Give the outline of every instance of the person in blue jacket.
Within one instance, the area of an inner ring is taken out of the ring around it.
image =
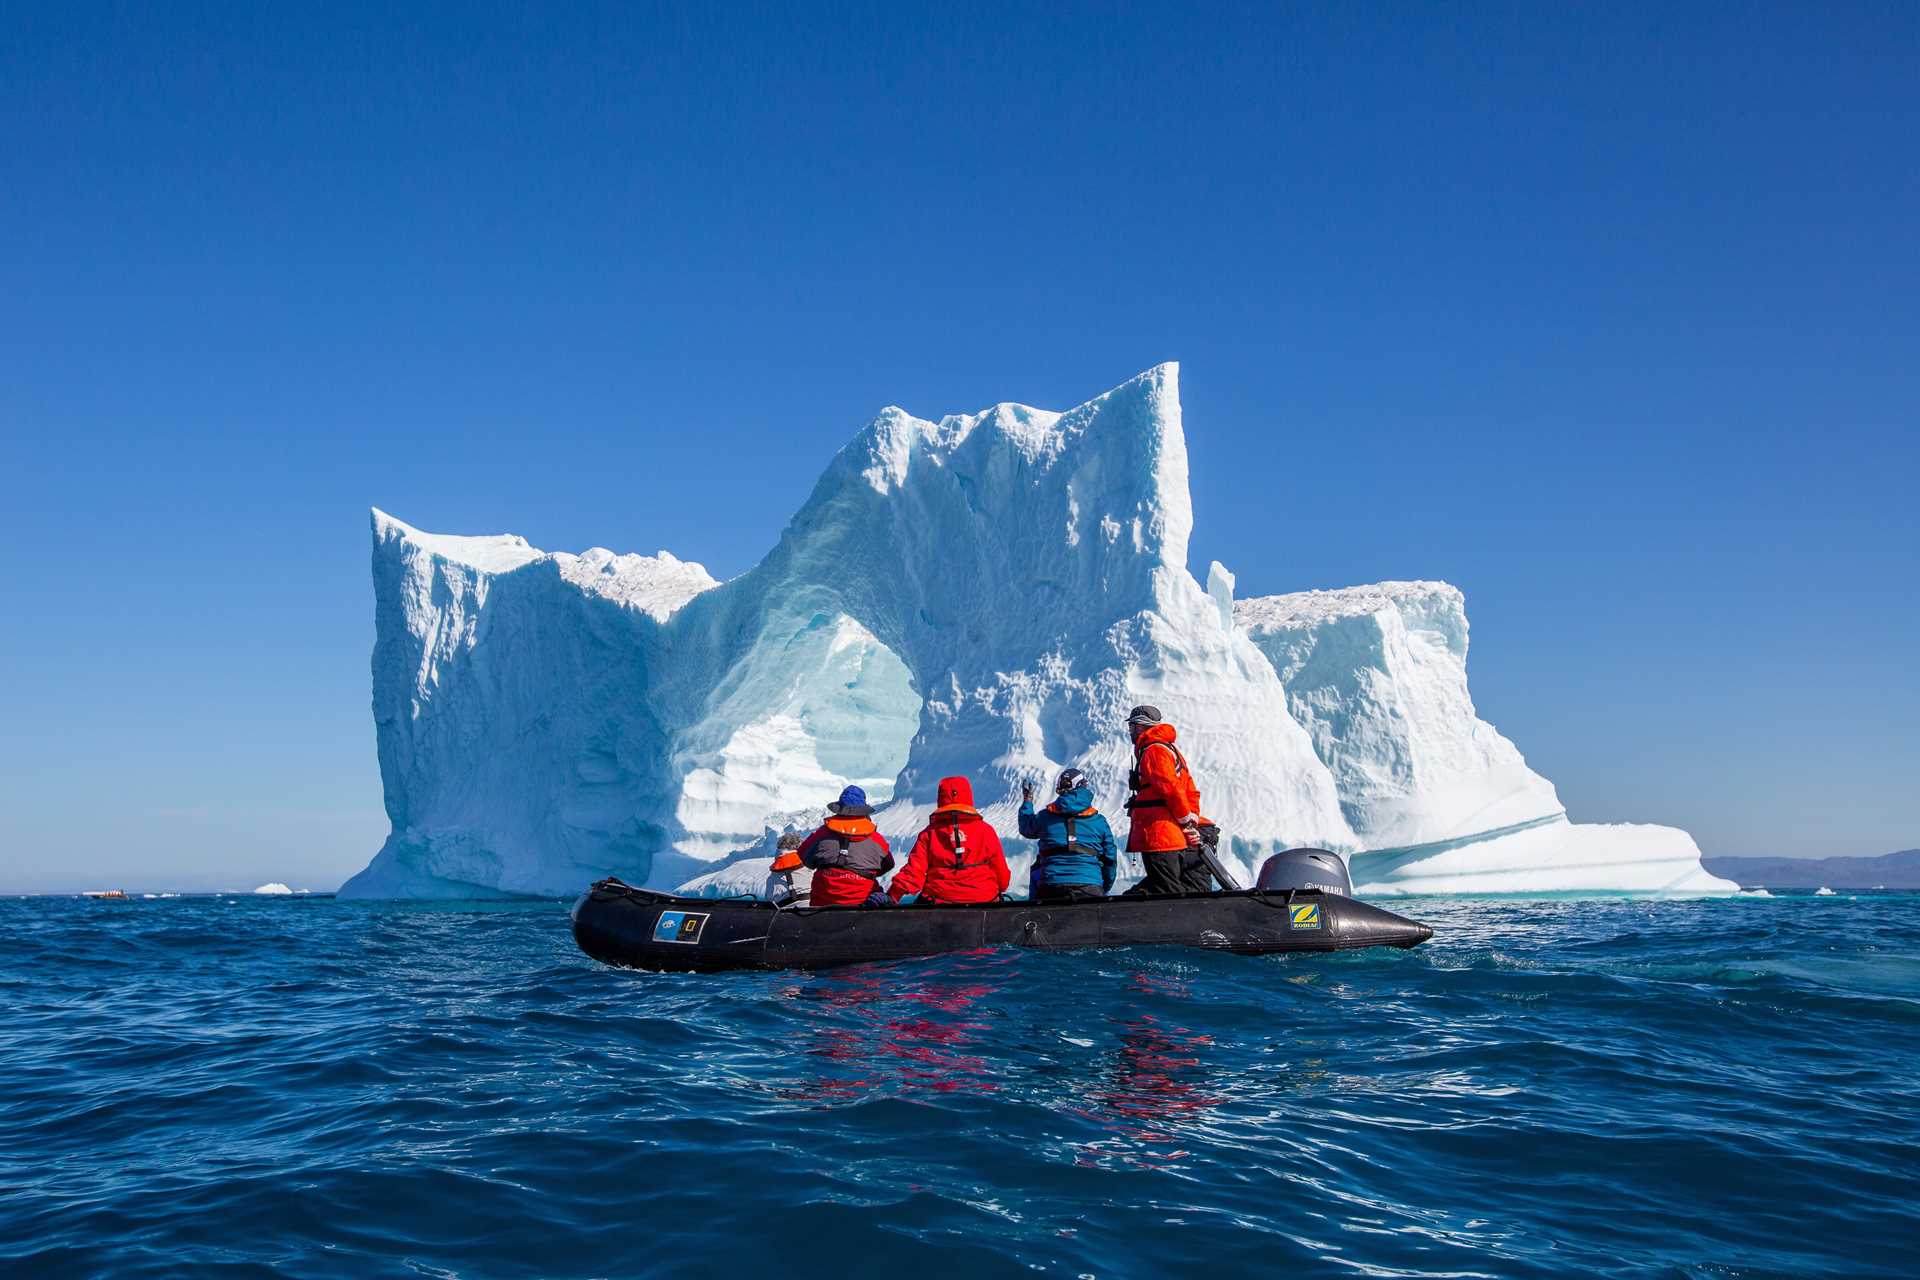
[[[1080,770],[1068,768],[1058,776],[1055,801],[1035,813],[1032,784],[1023,785],[1023,803],[1017,816],[1020,836],[1037,841],[1038,847],[1030,878],[1030,897],[1037,901],[1067,901],[1104,897],[1117,876],[1117,846],[1107,819],[1094,808],[1091,789]]]

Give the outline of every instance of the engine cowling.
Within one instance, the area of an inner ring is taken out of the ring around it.
[[[1312,890],[1352,897],[1351,881],[1343,859],[1337,854],[1324,849],[1300,848],[1288,850],[1269,856],[1260,868],[1256,886],[1260,891]]]

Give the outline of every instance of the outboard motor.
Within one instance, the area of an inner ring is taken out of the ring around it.
[[[1271,855],[1261,866],[1256,887],[1261,891],[1311,890],[1352,897],[1351,881],[1344,862],[1339,855],[1328,850],[1312,848],[1297,848]]]

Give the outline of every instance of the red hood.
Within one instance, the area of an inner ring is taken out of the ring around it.
[[[959,810],[973,812],[974,801],[970,782],[965,776],[951,776],[941,779],[938,784],[936,812]]]

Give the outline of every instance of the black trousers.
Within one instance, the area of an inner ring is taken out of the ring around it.
[[[1106,895],[1099,885],[1067,885],[1043,884],[1035,888],[1031,895],[1031,900],[1037,902],[1065,902],[1103,899]]]
[[[1184,849],[1174,851],[1146,852],[1141,855],[1145,870],[1143,879],[1130,893],[1153,895],[1201,894],[1211,892],[1214,886],[1212,874],[1198,850]]]

